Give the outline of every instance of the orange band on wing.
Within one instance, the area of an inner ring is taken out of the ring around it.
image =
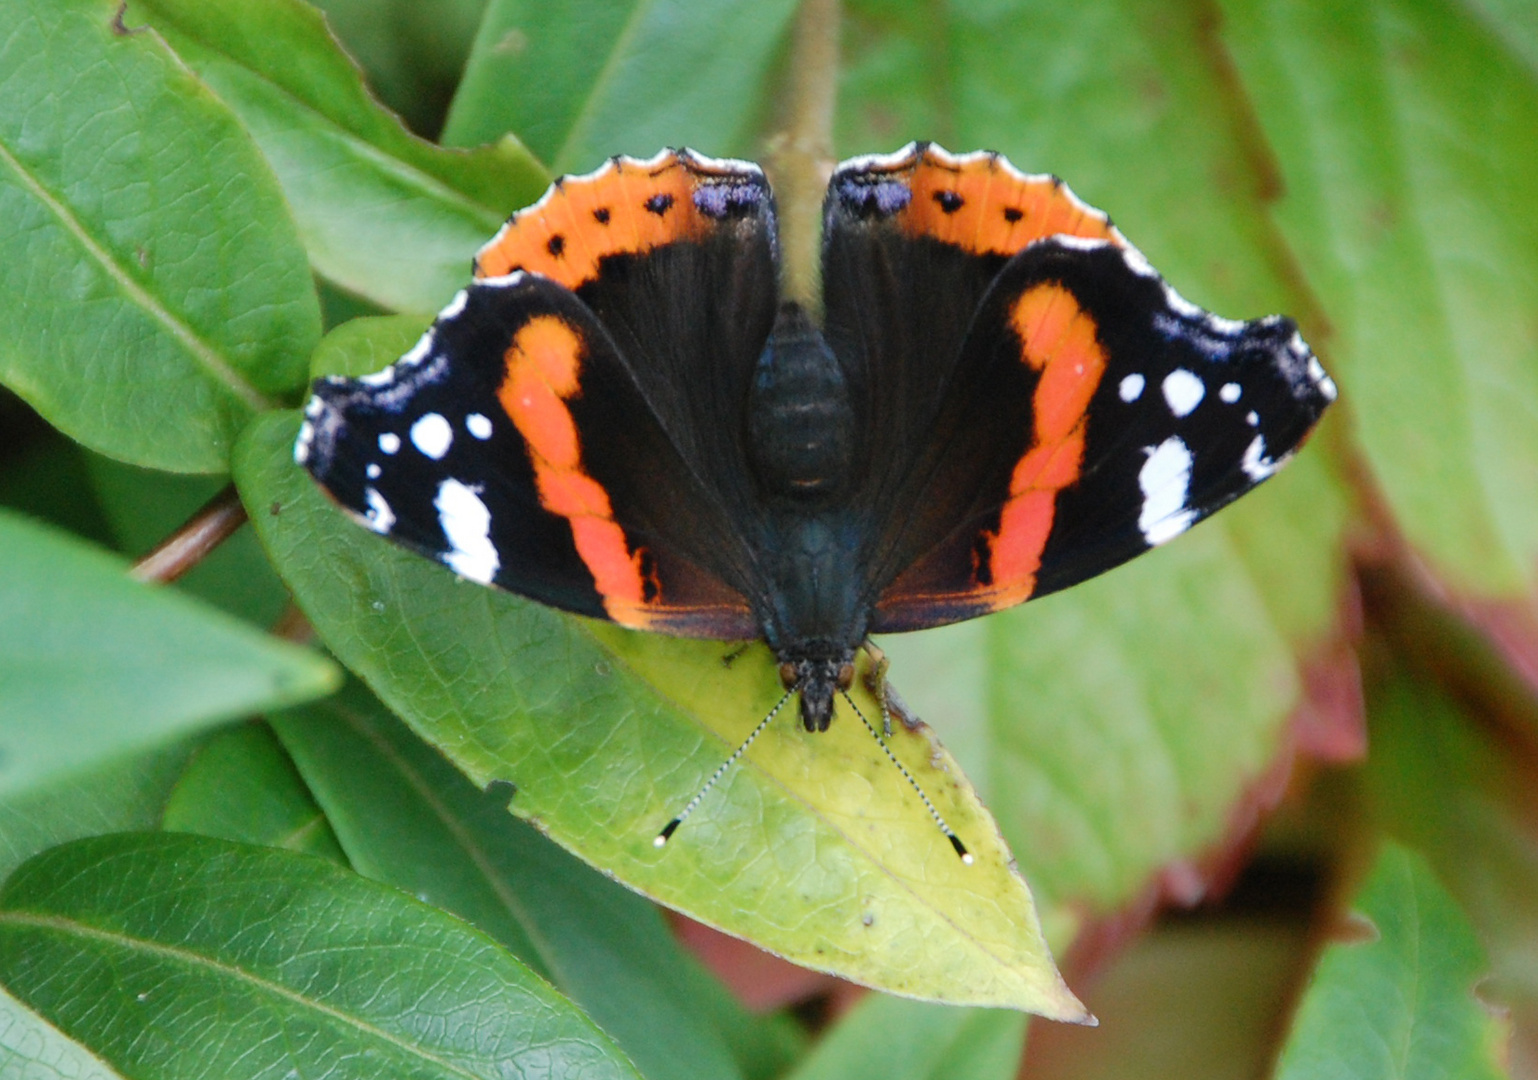
[[[1034,424],[1032,449],[1021,458],[1012,473],[1009,497],[1001,511],[998,531],[988,533],[988,571],[999,608],[1029,598],[1054,517],[1057,493],[1079,480],[1084,452],[1087,408],[1106,370],[1107,356],[1096,335],[1095,323],[1068,289],[1051,282],[1031,287],[1010,308],[1011,325],[1022,343],[1022,361],[1041,373],[1033,398]]]
[[[601,258],[619,253],[638,255],[662,245],[700,236],[713,224],[692,201],[697,184],[709,176],[699,165],[670,152],[648,162],[616,157],[590,176],[560,179],[540,202],[513,215],[501,231],[477,254],[475,277],[501,277],[517,270],[538,273],[572,290],[598,276]]]
[[[894,176],[904,178],[913,196],[899,216],[902,227],[911,234],[933,238],[979,254],[1014,255],[1036,240],[1059,234],[1123,244],[1124,240],[1105,215],[1080,201],[1056,177],[1023,175],[998,154],[979,153],[957,157],[929,144],[922,151],[889,166]]]
[[[642,550],[632,552],[622,528],[615,522],[607,491],[583,469],[579,435],[567,401],[579,392],[583,341],[581,335],[557,315],[542,315],[532,318],[516,332],[505,354],[507,373],[498,391],[499,400],[528,446],[540,502],[546,510],[569,520],[577,552],[587,567],[610,615],[625,625],[639,625],[634,619],[635,607],[645,601],[648,583]]]

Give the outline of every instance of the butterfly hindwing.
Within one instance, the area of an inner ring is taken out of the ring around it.
[[[939,414],[935,450],[914,475],[916,506],[938,506],[914,533],[926,533],[933,542],[886,587],[877,604],[876,630],[914,629],[986,613],[1075,584],[1167,541],[1269,477],[1297,449],[1336,391],[1288,319],[1273,317],[1242,323],[1214,317],[1179,298],[1126,243],[1058,237],[1036,243],[1008,261],[980,305],[956,370],[961,373]]]

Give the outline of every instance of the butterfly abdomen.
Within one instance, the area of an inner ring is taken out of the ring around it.
[[[798,304],[784,304],[754,371],[747,404],[748,447],[751,467],[768,504],[788,502],[803,506],[829,503],[848,489],[853,441],[853,416],[846,377],[821,333]]]

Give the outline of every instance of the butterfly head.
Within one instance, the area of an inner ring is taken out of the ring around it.
[[[798,692],[803,726],[808,732],[827,731],[832,718],[835,694],[849,689],[853,682],[855,672],[853,650],[842,650],[838,652],[790,655],[786,653],[780,657],[779,674],[785,689]]]

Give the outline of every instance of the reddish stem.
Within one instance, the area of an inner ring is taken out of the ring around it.
[[[247,521],[247,515],[234,486],[230,483],[189,519],[184,525],[136,563],[129,574],[137,580],[164,584],[173,582],[193,568],[215,548],[232,535]]]

